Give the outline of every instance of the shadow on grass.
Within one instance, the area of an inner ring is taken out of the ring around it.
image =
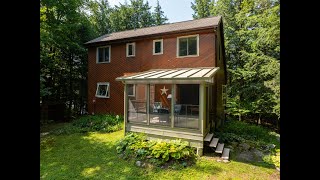
[[[40,155],[40,175],[41,179],[127,179],[133,177],[139,177],[143,176],[143,171],[131,164],[119,158],[118,157],[113,142],[103,141],[105,142],[98,142],[91,138],[90,133],[86,134],[76,134],[65,136],[60,136],[48,137],[50,144],[42,147]],[[111,138],[110,136],[105,138]]]
[[[182,178],[183,179],[188,178],[188,173],[192,172],[200,177],[204,174],[212,175],[221,171],[221,168],[211,165],[198,164],[179,170],[155,168],[142,168],[135,166],[134,161],[129,161],[119,158],[115,146],[115,140],[119,139],[124,136],[122,131],[111,133],[98,133],[76,134],[55,136],[49,135],[41,139],[40,154],[40,178],[43,179],[160,179],[172,179],[173,176],[178,179]],[[185,170],[186,174],[180,172]]]

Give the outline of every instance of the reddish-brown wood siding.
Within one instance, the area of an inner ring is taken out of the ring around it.
[[[88,107],[89,113],[95,112],[96,113],[110,113],[123,114],[124,98],[123,94],[124,86],[121,82],[115,81],[116,77],[122,76],[126,73],[138,72],[145,71],[150,69],[171,68],[207,67],[212,66],[216,66],[215,57],[215,36],[212,28],[211,30],[207,30],[166,36],[150,38],[142,40],[130,41],[136,43],[136,47],[135,57],[126,57],[126,42],[116,43],[111,44],[111,62],[103,64],[96,64],[96,47],[89,47],[88,52]],[[176,56],[177,36],[194,35],[199,34],[199,57],[191,57],[177,58]],[[97,85],[97,82],[110,82],[110,98],[95,98],[95,94]],[[163,55],[153,55],[152,51],[153,47],[153,39],[163,39]],[[97,99],[95,105],[93,103],[93,99]],[[109,45],[108,43],[103,45]]]

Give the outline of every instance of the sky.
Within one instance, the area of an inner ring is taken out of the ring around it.
[[[193,2],[193,0],[159,0],[159,3],[162,9],[162,10],[167,17],[169,23],[184,21],[193,19],[192,17],[193,11],[191,8],[191,2]],[[108,0],[108,1],[111,6],[118,5],[119,5],[119,2],[124,4],[125,0]],[[150,6],[152,6],[152,11],[154,11],[154,8],[156,5],[157,0],[144,0],[144,2],[148,1]],[[128,4],[130,1],[131,0],[127,0]]]

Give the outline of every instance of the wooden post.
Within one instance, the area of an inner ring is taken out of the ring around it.
[[[129,107],[127,106],[128,104],[127,88],[127,85],[125,82],[124,89],[124,137],[126,134],[126,127],[128,115],[127,116],[128,111],[127,108]]]
[[[147,125],[150,125],[150,84],[147,84],[147,89],[146,93],[148,94],[146,94],[147,100],[147,104],[146,102],[147,108],[146,107],[147,114]]]
[[[202,156],[203,154],[203,148],[199,147],[197,147],[197,154],[198,156]]]
[[[176,84],[172,84],[171,93],[171,128],[174,128],[174,121],[175,115],[174,108],[175,110],[174,106],[176,97],[175,96],[175,92]]]
[[[199,127],[203,136],[204,136],[204,125],[205,115],[204,117],[205,109],[205,84],[203,83],[201,83],[199,89],[199,119],[200,123],[199,121],[200,126]]]

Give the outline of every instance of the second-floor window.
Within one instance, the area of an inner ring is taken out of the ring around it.
[[[163,54],[163,39],[159,39],[157,40],[153,40],[153,55],[158,55]]]
[[[135,43],[127,43],[126,46],[126,56],[129,57],[134,57],[135,55]]]
[[[97,50],[97,63],[110,63],[111,51],[111,46],[105,46],[103,47],[98,47]]]
[[[198,56],[199,54],[199,35],[190,35],[192,36],[187,36],[177,37],[177,56],[179,57],[194,56]]]

